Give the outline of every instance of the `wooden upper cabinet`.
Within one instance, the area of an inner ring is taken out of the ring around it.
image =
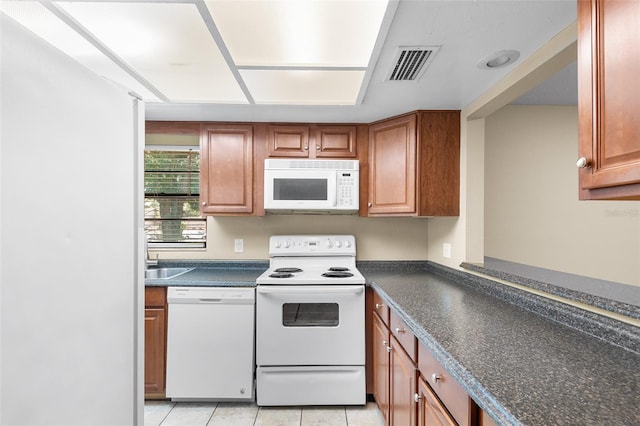
[[[640,199],[640,87],[637,83],[640,72],[640,2],[636,0],[578,0],[578,7],[579,152],[579,158],[583,159],[579,173],[580,189],[580,199]]]
[[[348,125],[270,125],[268,128],[267,141],[269,157],[329,158],[356,158],[356,126]]]
[[[315,147],[315,155],[319,158],[355,158],[357,154],[356,133],[356,126],[346,125],[318,125],[312,127],[314,139],[312,143]]]
[[[273,125],[268,128],[267,142],[268,144],[268,155],[271,157],[309,157],[309,126],[279,125]]]
[[[369,145],[368,216],[455,216],[459,214],[459,167],[460,145],[460,111],[420,111],[415,113],[371,124],[369,134]]]
[[[369,215],[416,215],[416,115],[410,115],[375,124],[370,127],[369,144]]]
[[[203,124],[201,129],[200,142],[201,157],[200,174],[200,206],[203,214],[253,214],[254,208],[253,138],[253,126],[245,125]]]

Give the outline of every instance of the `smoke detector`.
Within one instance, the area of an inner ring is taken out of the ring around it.
[[[399,47],[396,52],[393,62],[392,68],[388,75],[387,79],[391,81],[416,81],[420,79],[438,51],[441,46],[412,46],[408,47]]]

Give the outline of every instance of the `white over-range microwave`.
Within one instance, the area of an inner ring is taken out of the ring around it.
[[[357,212],[359,208],[359,160],[274,159],[266,159],[264,171],[264,207],[267,212],[274,213],[288,213],[319,214],[323,213],[352,214]]]

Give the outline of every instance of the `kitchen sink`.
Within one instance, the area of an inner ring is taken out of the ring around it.
[[[169,268],[161,268],[145,269],[145,278],[152,279],[170,279],[188,272],[195,268],[193,268],[167,267]]]

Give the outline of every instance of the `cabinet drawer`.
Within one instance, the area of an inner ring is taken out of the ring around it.
[[[417,340],[404,321],[394,312],[390,310],[390,331],[396,338],[414,362],[417,360]]]
[[[386,303],[382,299],[378,293],[374,291],[373,294],[373,306],[374,310],[379,316],[382,321],[385,325],[389,326],[389,309]]]
[[[145,287],[145,307],[158,307],[163,308],[166,303],[166,287]]]
[[[469,425],[472,420],[474,407],[469,397],[461,386],[448,373],[436,359],[430,351],[421,344],[418,347],[418,365],[420,373],[449,411],[459,425]]]

